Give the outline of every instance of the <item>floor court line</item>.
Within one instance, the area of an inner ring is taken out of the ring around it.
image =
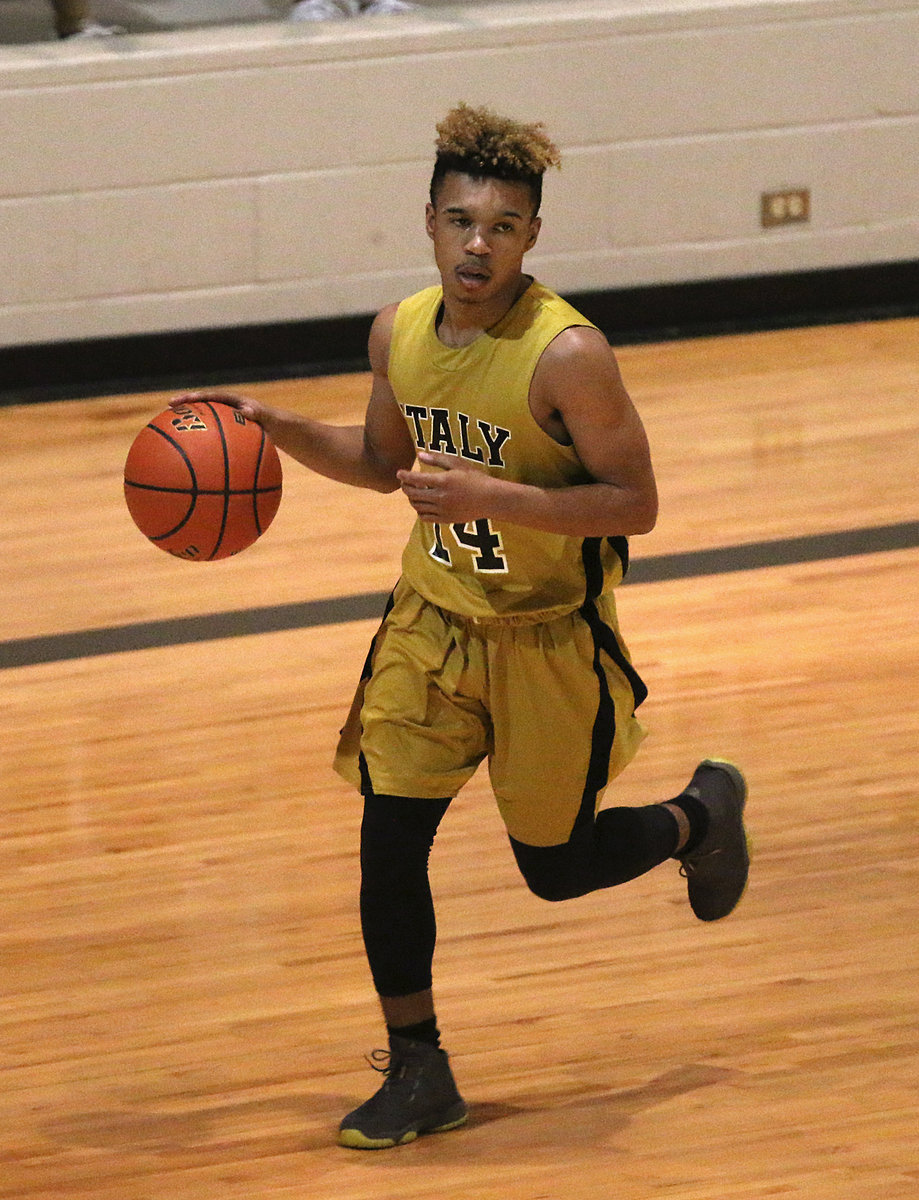
[[[388,593],[378,592],[145,622],[136,624],[16,639],[0,643],[0,670],[154,648],[311,627],[339,624],[381,616]],[[629,584],[657,582],[912,548],[919,546],[919,520],[881,526],[633,559],[625,582]]]

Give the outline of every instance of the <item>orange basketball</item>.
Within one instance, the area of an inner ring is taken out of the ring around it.
[[[138,434],[128,453],[124,475],[125,498],[131,517],[144,535],[162,549],[178,557],[195,561],[208,561],[229,557],[252,545],[268,528],[279,506],[282,489],[281,463],[274,445],[259,425],[247,420],[233,406],[207,401],[195,401],[176,411],[169,408],[152,419]]]

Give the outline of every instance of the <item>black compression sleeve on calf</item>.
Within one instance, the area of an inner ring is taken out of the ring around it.
[[[681,857],[694,850],[706,835],[709,824],[709,817],[708,812],[704,804],[694,796],[683,794],[667,802],[679,808],[686,814],[690,828],[689,838],[679,853]]]
[[[598,889],[615,886],[640,876],[666,860],[675,852],[678,829],[675,817],[660,804],[640,807],[619,807],[602,810],[594,820],[582,822],[575,829],[567,843],[545,847],[535,847],[510,839],[518,866],[529,887],[537,896],[550,901],[559,901],[587,894]]]
[[[432,966],[436,935],[436,920],[428,876],[428,860],[438,826],[451,800],[435,800],[370,794],[365,796],[361,838],[361,877],[360,910],[363,939],[375,987],[382,996],[402,996],[429,989],[432,984]]]
[[[397,1036],[408,1040],[421,1042],[440,1048],[440,1033],[435,1016],[423,1021],[412,1025],[396,1027],[387,1025],[387,1031],[390,1036]]]

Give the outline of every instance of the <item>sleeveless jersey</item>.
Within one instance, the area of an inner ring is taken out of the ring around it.
[[[563,329],[592,324],[556,294],[534,281],[501,321],[463,348],[446,347],[437,337],[436,324],[442,301],[442,287],[430,287],[401,302],[394,319],[389,360],[389,379],[416,447],[455,456],[473,467],[502,479],[549,488],[592,482],[573,447],[559,444],[536,423],[529,406],[530,382],[543,351]],[[438,607],[474,619],[546,620],[576,608],[620,582],[627,563],[626,538],[577,538],[484,519],[464,524],[440,525],[416,520],[403,555],[403,577],[420,595]]]

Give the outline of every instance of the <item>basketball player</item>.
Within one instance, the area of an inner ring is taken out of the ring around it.
[[[363,793],[361,919],[368,960],[388,1030],[389,1056],[382,1088],[341,1122],[339,1139],[345,1146],[377,1150],[462,1125],[467,1113],[440,1042],[431,985],[436,922],[426,868],[438,824],[456,794],[484,759],[519,869],[534,894],[554,902],[625,882],[674,857],[682,865],[694,914],[707,922],[727,916],[740,899],[749,872],[743,814],[747,786],[739,769],[719,759],[704,760],[678,796],[654,805],[598,809],[605,786],[634,756],[643,734],[634,712],[647,693],[619,634],[613,592],[627,568],[628,535],[647,533],[656,521],[657,495],[646,436],[605,337],[577,311],[523,271],[523,258],[538,240],[542,176],[560,157],[543,130],[462,105],[441,122],[425,222],[442,282],[380,312],[370,332],[372,390],[363,427],[333,427],[241,397],[215,394],[264,426],[278,446],[308,467],[343,482],[387,492],[400,487],[418,515],[404,554],[402,575],[371,647],[358,693],[338,749],[335,768]]]

